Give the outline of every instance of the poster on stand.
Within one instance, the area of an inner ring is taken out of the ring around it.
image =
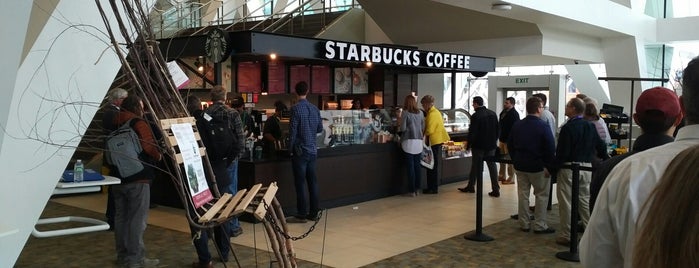
[[[198,208],[214,198],[208,187],[202,162],[202,157],[199,152],[199,148],[193,132],[192,125],[188,123],[181,124],[174,124],[170,127],[173,133],[179,146],[185,169],[185,173],[187,180],[187,185],[195,208]]]

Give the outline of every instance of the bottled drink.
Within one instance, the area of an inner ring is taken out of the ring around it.
[[[82,182],[83,180],[84,170],[84,166],[81,160],[79,159],[78,159],[75,164],[74,167],[74,182]]]

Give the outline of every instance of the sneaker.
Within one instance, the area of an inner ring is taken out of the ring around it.
[[[500,196],[500,193],[498,192],[492,191],[494,192],[489,192],[488,195],[492,197],[496,197],[496,198]]]
[[[499,175],[501,176],[498,176],[498,181],[505,181],[506,180],[504,176],[503,175]]]
[[[501,184],[504,185],[508,185],[515,184],[514,180],[504,180],[506,181],[502,181]]]
[[[291,217],[287,217],[286,220],[287,223],[305,223],[308,221],[305,218],[293,216],[289,216]]]
[[[243,233],[243,229],[241,228],[236,228],[238,229],[233,230],[230,235],[230,237],[237,237],[239,236]]]
[[[546,234],[555,233],[555,229],[554,229],[550,227],[547,228],[542,230],[534,230],[534,233],[537,234]]]

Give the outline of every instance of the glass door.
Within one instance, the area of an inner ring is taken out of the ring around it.
[[[515,108],[519,114],[521,119],[527,116],[526,107],[526,100],[534,94],[541,93],[545,94],[548,99],[549,95],[549,90],[546,88],[529,88],[525,89],[506,89],[504,93],[505,98],[512,97],[515,99]],[[505,107],[501,107],[497,112],[501,111]]]

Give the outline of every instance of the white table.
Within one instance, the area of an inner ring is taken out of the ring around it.
[[[65,216],[63,217],[40,219],[37,221],[36,225],[57,223],[66,222],[80,222],[93,224],[89,226],[62,229],[47,231],[37,231],[36,226],[32,232],[33,236],[38,238],[59,236],[106,230],[109,230],[109,224],[103,221],[95,219],[75,216]],[[109,185],[118,184],[121,182],[118,178],[110,176],[104,176],[105,180],[95,181],[85,181],[77,183],[73,182],[58,182],[52,194],[63,194],[82,193],[99,191],[103,185]]]

